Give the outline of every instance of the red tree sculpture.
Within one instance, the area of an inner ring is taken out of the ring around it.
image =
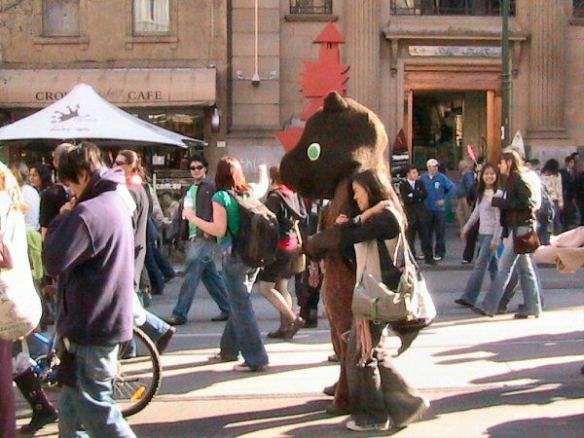
[[[346,92],[345,84],[349,78],[346,74],[350,67],[340,63],[340,45],[345,43],[344,38],[333,23],[329,22],[313,43],[320,44],[318,61],[303,61],[305,68],[301,75],[300,85],[302,94],[310,100],[300,117],[300,121],[305,121],[321,107],[325,96],[331,91],[335,91],[344,96]],[[304,127],[289,127],[282,131],[278,131],[276,135],[286,151],[292,149],[297,143],[303,132]]]

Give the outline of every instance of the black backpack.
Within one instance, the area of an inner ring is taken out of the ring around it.
[[[552,200],[548,190],[546,186],[542,182],[541,187],[541,204],[540,208],[536,212],[536,219],[539,224],[544,225],[548,225],[553,223],[554,215],[554,204]]]
[[[277,246],[279,237],[277,216],[271,211],[261,202],[257,198],[240,196],[232,191],[228,192],[238,201],[240,218],[239,231],[234,238],[233,250],[239,255],[244,263],[248,266],[256,268],[263,267],[273,262],[276,257]]]

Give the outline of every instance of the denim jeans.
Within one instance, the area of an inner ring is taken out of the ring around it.
[[[136,437],[132,431],[112,398],[112,381],[116,374],[118,346],[97,346],[79,345],[71,343],[69,351],[75,354],[77,387],[73,388],[64,385],[61,390],[59,413],[59,437],[63,438],[88,436],[100,438],[123,437]]]
[[[493,235],[485,235],[483,234],[479,236],[479,252],[474,264],[474,268],[467,282],[462,299],[475,306],[480,293],[485,274],[488,268],[489,270],[492,284],[496,276],[497,271],[496,250],[491,252],[490,247]]]
[[[487,313],[494,314],[497,312],[501,299],[512,276],[513,269],[517,266],[524,298],[525,313],[536,315],[541,314],[541,306],[539,282],[537,280],[533,261],[530,254],[516,254],[514,251],[512,235],[504,239],[504,247],[503,252],[499,260],[498,272],[496,278],[491,284],[487,294],[479,307]]]
[[[231,308],[229,318],[225,326],[220,343],[221,355],[226,358],[236,358],[240,351],[246,363],[253,367],[260,367],[268,364],[268,356],[263,343],[251,300],[251,290],[258,272],[257,269],[246,266],[237,255],[231,254],[223,256],[223,274],[228,287],[229,299]]]
[[[201,280],[222,313],[230,313],[230,306],[227,298],[228,294],[224,278],[217,270],[215,259],[218,250],[218,246],[216,242],[200,237],[198,237],[193,240],[189,241],[189,246],[187,252],[187,265],[185,278],[181,287],[177,302],[173,310],[173,314],[186,319],[194,298],[199,283]]]
[[[174,270],[167,256],[161,252],[154,242],[148,242],[146,251],[145,264],[153,291],[156,294],[162,294],[165,286],[165,281],[175,276]]]
[[[445,239],[446,217],[446,211],[429,211],[428,232],[430,242],[431,246],[434,239],[433,240],[433,235],[435,232],[434,254],[435,256],[444,257],[446,253]]]

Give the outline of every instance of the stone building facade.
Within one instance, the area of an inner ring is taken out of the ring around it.
[[[210,145],[204,150],[212,163],[225,154],[240,156],[251,175],[258,163],[277,163],[284,152],[273,133],[296,122],[305,105],[299,85],[304,60],[317,59],[319,49],[313,42],[328,21],[333,21],[347,40],[341,51],[344,63],[351,65],[346,93],[378,111],[392,140],[403,128],[415,163],[422,164],[427,157],[436,156],[453,166],[464,154],[464,145],[471,144],[481,153],[495,160],[501,148],[501,35],[500,0],[79,0],[0,0],[0,109],[5,120],[18,118],[54,99],[75,80],[86,80],[109,98],[118,93],[115,103],[151,120],[166,120],[166,126],[204,138]],[[580,0],[512,0],[513,12],[509,23],[512,66],[511,134],[520,129],[532,156],[561,158],[584,143],[584,85],[581,74],[584,69],[584,3]],[[217,108],[222,116],[218,132],[210,125]]]

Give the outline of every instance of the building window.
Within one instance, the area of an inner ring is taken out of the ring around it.
[[[42,35],[48,37],[73,36],[80,36],[80,31],[79,18],[80,0],[43,0],[43,14]]]
[[[391,0],[391,11],[393,15],[455,15],[478,16],[497,16],[501,14],[503,0]],[[510,0],[510,11],[511,15],[515,15],[515,0]]]
[[[584,0],[573,0],[573,16],[576,17],[580,18],[584,18]]]
[[[302,15],[303,14],[332,14],[332,0],[290,0],[290,14]]]
[[[166,34],[170,33],[170,0],[134,0],[133,4],[134,26],[134,35]]]

